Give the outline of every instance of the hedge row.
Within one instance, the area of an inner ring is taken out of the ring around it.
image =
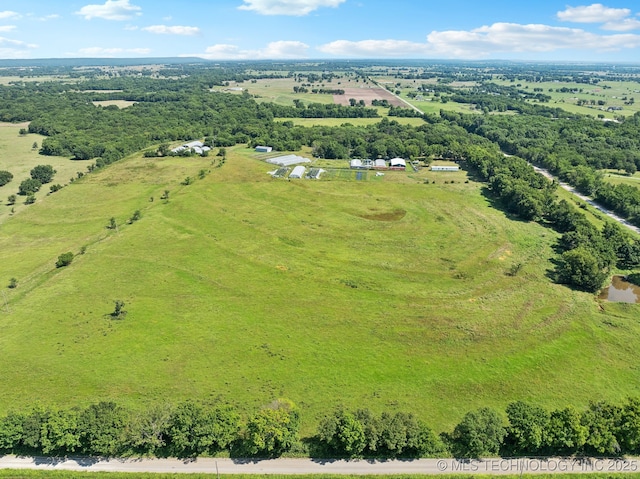
[[[77,453],[95,456],[119,456],[142,455],[193,457],[226,451],[235,457],[272,457],[293,450],[318,457],[444,457],[449,456],[474,458],[495,455],[518,456],[594,455],[615,456],[640,454],[640,399],[631,398],[620,404],[602,402],[592,403],[582,411],[573,407],[551,410],[521,401],[509,404],[503,414],[487,407],[467,413],[451,432],[436,434],[412,414],[403,412],[375,414],[365,409],[350,411],[339,408],[321,420],[316,435],[301,442],[298,436],[300,417],[296,406],[288,400],[279,400],[244,419],[231,407],[186,401],[175,406],[154,406],[141,412],[128,410],[113,402],[101,402],[87,407],[58,410],[35,407],[30,412],[11,412],[0,419],[0,452],[24,454],[63,455]]]

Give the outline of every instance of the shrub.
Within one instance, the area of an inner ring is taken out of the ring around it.
[[[4,170],[0,170],[0,187],[5,185],[10,182],[13,178],[13,174],[8,171]]]
[[[69,252],[59,255],[56,265],[57,268],[68,266],[73,261],[74,255],[72,252]]]

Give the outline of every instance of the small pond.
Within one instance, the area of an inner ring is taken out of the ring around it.
[[[606,300],[612,302],[640,303],[640,286],[638,286],[626,281],[623,276],[613,276],[611,285],[603,290],[599,296],[600,299]]]

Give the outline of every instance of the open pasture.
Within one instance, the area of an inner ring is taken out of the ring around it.
[[[0,224],[10,216],[13,209],[15,214],[24,208],[29,208],[24,203],[26,197],[18,195],[18,189],[21,182],[26,179],[30,178],[30,170],[36,166],[43,164],[52,166],[57,172],[51,184],[67,184],[71,178],[76,176],[78,171],[86,172],[86,166],[91,162],[81,161],[71,161],[67,158],[43,156],[38,153],[42,140],[46,137],[35,134],[19,135],[20,129],[29,127],[27,123],[14,124],[8,123],[0,123],[0,170],[6,170],[13,174],[13,181],[0,188]],[[45,197],[49,191],[50,184],[45,184],[35,196],[38,202]],[[17,203],[12,206],[7,204],[8,195],[17,195]],[[38,148],[33,148],[35,142]]]
[[[346,106],[350,105],[350,99],[354,99],[357,101],[363,100],[367,106],[371,106],[371,102],[374,100],[387,100],[392,105],[398,107],[407,107],[407,105],[387,90],[383,88],[372,86],[363,87],[357,88],[344,88],[345,92],[344,95],[334,95],[334,103]]]
[[[4,289],[0,318],[2,355],[0,406],[2,412],[37,402],[67,407],[110,398],[133,407],[188,398],[228,402],[248,411],[284,396],[301,406],[304,434],[311,434],[320,418],[336,406],[412,411],[439,431],[452,427],[467,411],[480,406],[500,407],[519,398],[548,406],[583,405],[590,400],[619,399],[640,393],[636,369],[640,348],[637,308],[596,302],[593,296],[553,284],[548,278],[556,235],[539,225],[510,219],[484,196],[482,183],[424,184],[429,171],[388,174],[379,181],[284,181],[268,177],[270,165],[256,159],[247,147],[233,147],[223,167],[215,168],[207,158],[125,159],[76,182],[15,215],[0,228],[0,280],[18,279],[17,289]],[[87,247],[68,267],[55,269],[56,256],[67,251],[78,252]],[[109,315],[116,299],[125,301],[126,319],[114,321]],[[180,184],[186,176],[197,178],[201,169],[211,172],[187,186]],[[127,220],[138,209],[142,218],[131,225]],[[159,200],[164,190],[170,190],[169,201]],[[105,228],[114,216],[118,229]],[[508,274],[516,263],[521,265],[516,275]]]
[[[508,86],[516,86],[520,83],[520,88],[534,92],[533,88],[542,88],[540,93],[551,96],[551,101],[543,104],[554,107],[558,107],[574,113],[578,113],[595,117],[601,115],[611,119],[617,116],[628,116],[640,111],[640,97],[640,83],[635,81],[602,81],[595,85],[570,82],[529,82],[524,80],[515,82],[500,80],[493,80],[497,84]],[[607,111],[608,107],[618,107],[622,110]],[[580,100],[587,103],[584,105],[577,105]],[[562,91],[563,88],[575,91]],[[633,104],[628,104],[633,97]],[[600,106],[598,102],[605,102]]]
[[[326,126],[330,127],[348,124],[355,126],[364,126],[373,125],[378,123],[386,116],[382,116],[379,118],[276,118],[273,120],[280,122],[291,121],[295,125],[310,127],[315,126]],[[422,118],[402,117],[386,117],[391,121],[396,121],[401,124],[406,125],[420,126],[425,123]],[[380,108],[382,114],[388,112],[388,109]]]

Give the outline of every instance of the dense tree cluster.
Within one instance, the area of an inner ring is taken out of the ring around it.
[[[161,456],[192,457],[233,449],[247,455],[270,456],[278,455],[288,450],[298,441],[299,415],[296,407],[288,400],[277,401],[255,413],[245,421],[231,406],[205,404],[188,400],[173,407],[166,405],[154,405],[143,411],[133,411],[109,401],[92,404],[85,408],[55,409],[36,406],[25,412],[11,412],[0,419],[0,451],[6,452],[55,455],[79,453],[94,456],[106,456],[152,454]]]
[[[318,431],[318,441],[328,454],[351,457],[364,456],[403,457],[414,457],[435,456],[441,454],[446,455],[447,451],[443,442],[431,429],[420,421],[412,414],[399,412],[394,414],[386,413],[377,416],[367,409],[362,409],[351,413],[341,408],[321,421]]]

